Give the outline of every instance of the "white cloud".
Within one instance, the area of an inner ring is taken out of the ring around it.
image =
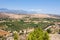
[[[38,11],[36,12],[41,11],[42,11],[42,9],[30,9],[30,11]]]

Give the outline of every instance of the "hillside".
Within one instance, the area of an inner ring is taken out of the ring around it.
[[[19,19],[25,17],[37,18],[56,18],[60,19],[60,16],[57,15],[57,16],[46,14],[19,14],[7,13],[2,13],[4,12],[0,13],[0,17],[5,17],[10,18]]]
[[[56,23],[56,25],[55,25],[55,22],[60,22],[60,16],[57,15],[57,16],[56,15],[50,15],[50,14],[14,14],[14,13],[6,13],[6,12],[2,12],[0,13],[0,29],[8,32],[11,32],[13,34],[14,31],[18,32],[21,40],[26,40],[26,39],[29,33],[31,33],[32,31],[34,31],[35,28],[38,28],[38,27],[41,28],[43,31],[47,31],[49,33],[50,38],[52,40],[54,39],[55,40],[55,36],[57,36],[60,35],[59,33],[60,33],[59,29],[58,28],[60,27],[60,24],[58,24],[58,26],[56,26],[57,25],[57,23]],[[58,35],[52,35],[52,31],[53,33],[57,33]],[[59,37],[56,37],[56,40],[58,39],[59,40],[59,38],[60,36]],[[45,29],[48,28],[47,30],[44,30]],[[50,31],[49,31],[49,28],[50,28]],[[50,28],[50,26],[52,27]],[[55,30],[57,30],[56,32]],[[51,33],[49,33],[51,31]],[[58,28],[55,27],[58,27]],[[54,26],[54,27],[53,26]],[[59,26],[59,27],[58,26]],[[52,29],[53,29],[53,30]],[[37,32],[36,33],[37,33]],[[40,32],[41,33],[41,32]],[[34,35],[35,35],[35,34]],[[50,34],[51,34],[51,35]],[[13,36],[12,36],[13,37]],[[53,38],[54,37],[54,38]]]
[[[13,18],[18,19],[24,17],[29,17],[34,18],[32,17],[39,18],[56,18],[60,19],[60,15],[49,14],[39,13],[35,12],[37,11],[32,11],[20,10],[12,10],[5,8],[0,8],[0,17],[8,17],[9,15],[9,18]]]

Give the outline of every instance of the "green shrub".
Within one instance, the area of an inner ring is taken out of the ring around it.
[[[35,30],[28,35],[27,40],[49,40],[49,38],[48,33],[43,31],[42,29],[38,28],[35,29]]]
[[[47,32],[50,33],[51,33],[51,29],[47,29]]]
[[[18,32],[17,34],[15,31],[14,36],[14,40],[18,40],[19,38]]]

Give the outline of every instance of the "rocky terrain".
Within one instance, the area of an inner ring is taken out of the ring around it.
[[[50,34],[50,40],[60,40],[60,34]]]

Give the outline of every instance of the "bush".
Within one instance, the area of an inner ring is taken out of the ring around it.
[[[47,29],[47,32],[50,33],[51,33],[51,29]]]
[[[19,38],[19,36],[17,32],[15,32],[14,35],[14,40],[18,40]]]
[[[59,35],[60,33],[60,28],[58,33]]]
[[[48,33],[43,31],[42,29],[38,28],[35,29],[35,30],[28,35],[27,40],[49,40],[49,38]]]

